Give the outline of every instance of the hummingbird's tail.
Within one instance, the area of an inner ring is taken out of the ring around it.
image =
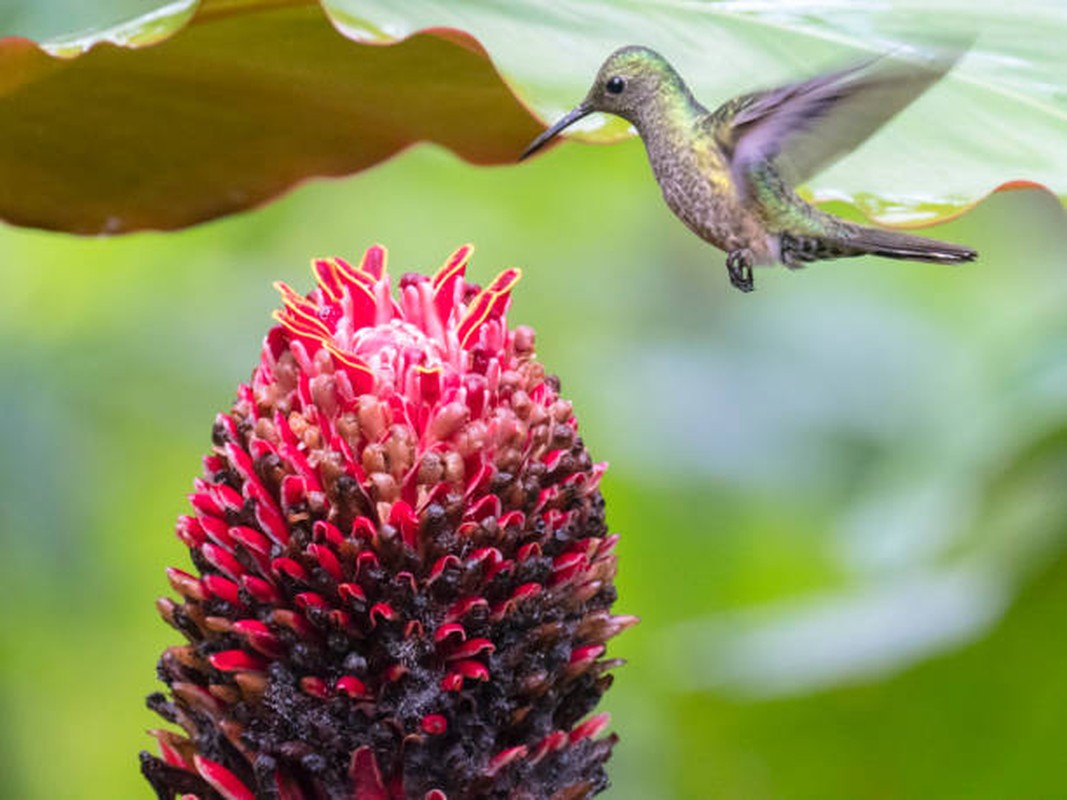
[[[964,246],[899,232],[856,225],[849,225],[838,230],[832,235],[812,236],[796,235],[785,233],[780,237],[780,259],[788,266],[799,266],[805,262],[871,254],[888,258],[950,264],[969,262],[977,259],[977,251]]]

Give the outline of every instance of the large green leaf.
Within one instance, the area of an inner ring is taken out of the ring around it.
[[[787,81],[846,60],[975,32],[977,42],[952,74],[856,153],[813,181],[814,196],[854,201],[882,221],[919,222],[959,212],[1007,181],[1031,181],[1067,194],[1067,96],[1060,83],[1067,70],[1067,17],[1059,0],[1030,0],[993,7],[954,0],[847,5],[836,2],[733,2],[556,0],[552,3],[414,0],[259,0],[180,0],[124,25],[36,46],[23,39],[0,39],[0,216],[21,224],[86,232],[178,227],[255,205],[310,175],[341,175],[369,167],[415,141],[436,141],[475,163],[509,163],[538,129],[529,109],[549,120],[579,100],[603,56],[622,43],[643,42],[668,54],[708,106],[742,91]],[[624,133],[624,125],[594,120],[580,137],[604,142]]]

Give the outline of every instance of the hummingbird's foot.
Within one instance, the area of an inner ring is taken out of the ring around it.
[[[820,241],[812,237],[799,237],[784,233],[779,238],[779,259],[783,265],[792,270],[801,269],[811,262],[818,259]]]
[[[752,269],[753,263],[752,251],[745,249],[738,249],[728,253],[726,264],[732,285],[741,291],[746,293],[754,291],[754,282]]]

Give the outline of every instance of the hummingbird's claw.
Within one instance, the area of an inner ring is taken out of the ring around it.
[[[753,262],[752,253],[747,249],[739,249],[730,252],[727,257],[726,264],[729,273],[731,285],[743,292],[748,293],[754,291],[754,281],[752,269]]]
[[[819,258],[820,241],[814,237],[798,237],[784,232],[779,239],[780,260],[782,264],[791,270],[801,269],[811,262]]]

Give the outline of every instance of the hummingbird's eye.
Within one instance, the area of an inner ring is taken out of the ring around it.
[[[606,83],[605,88],[608,93],[613,94],[619,94],[625,89],[625,82],[623,78],[618,76],[612,76]]]

